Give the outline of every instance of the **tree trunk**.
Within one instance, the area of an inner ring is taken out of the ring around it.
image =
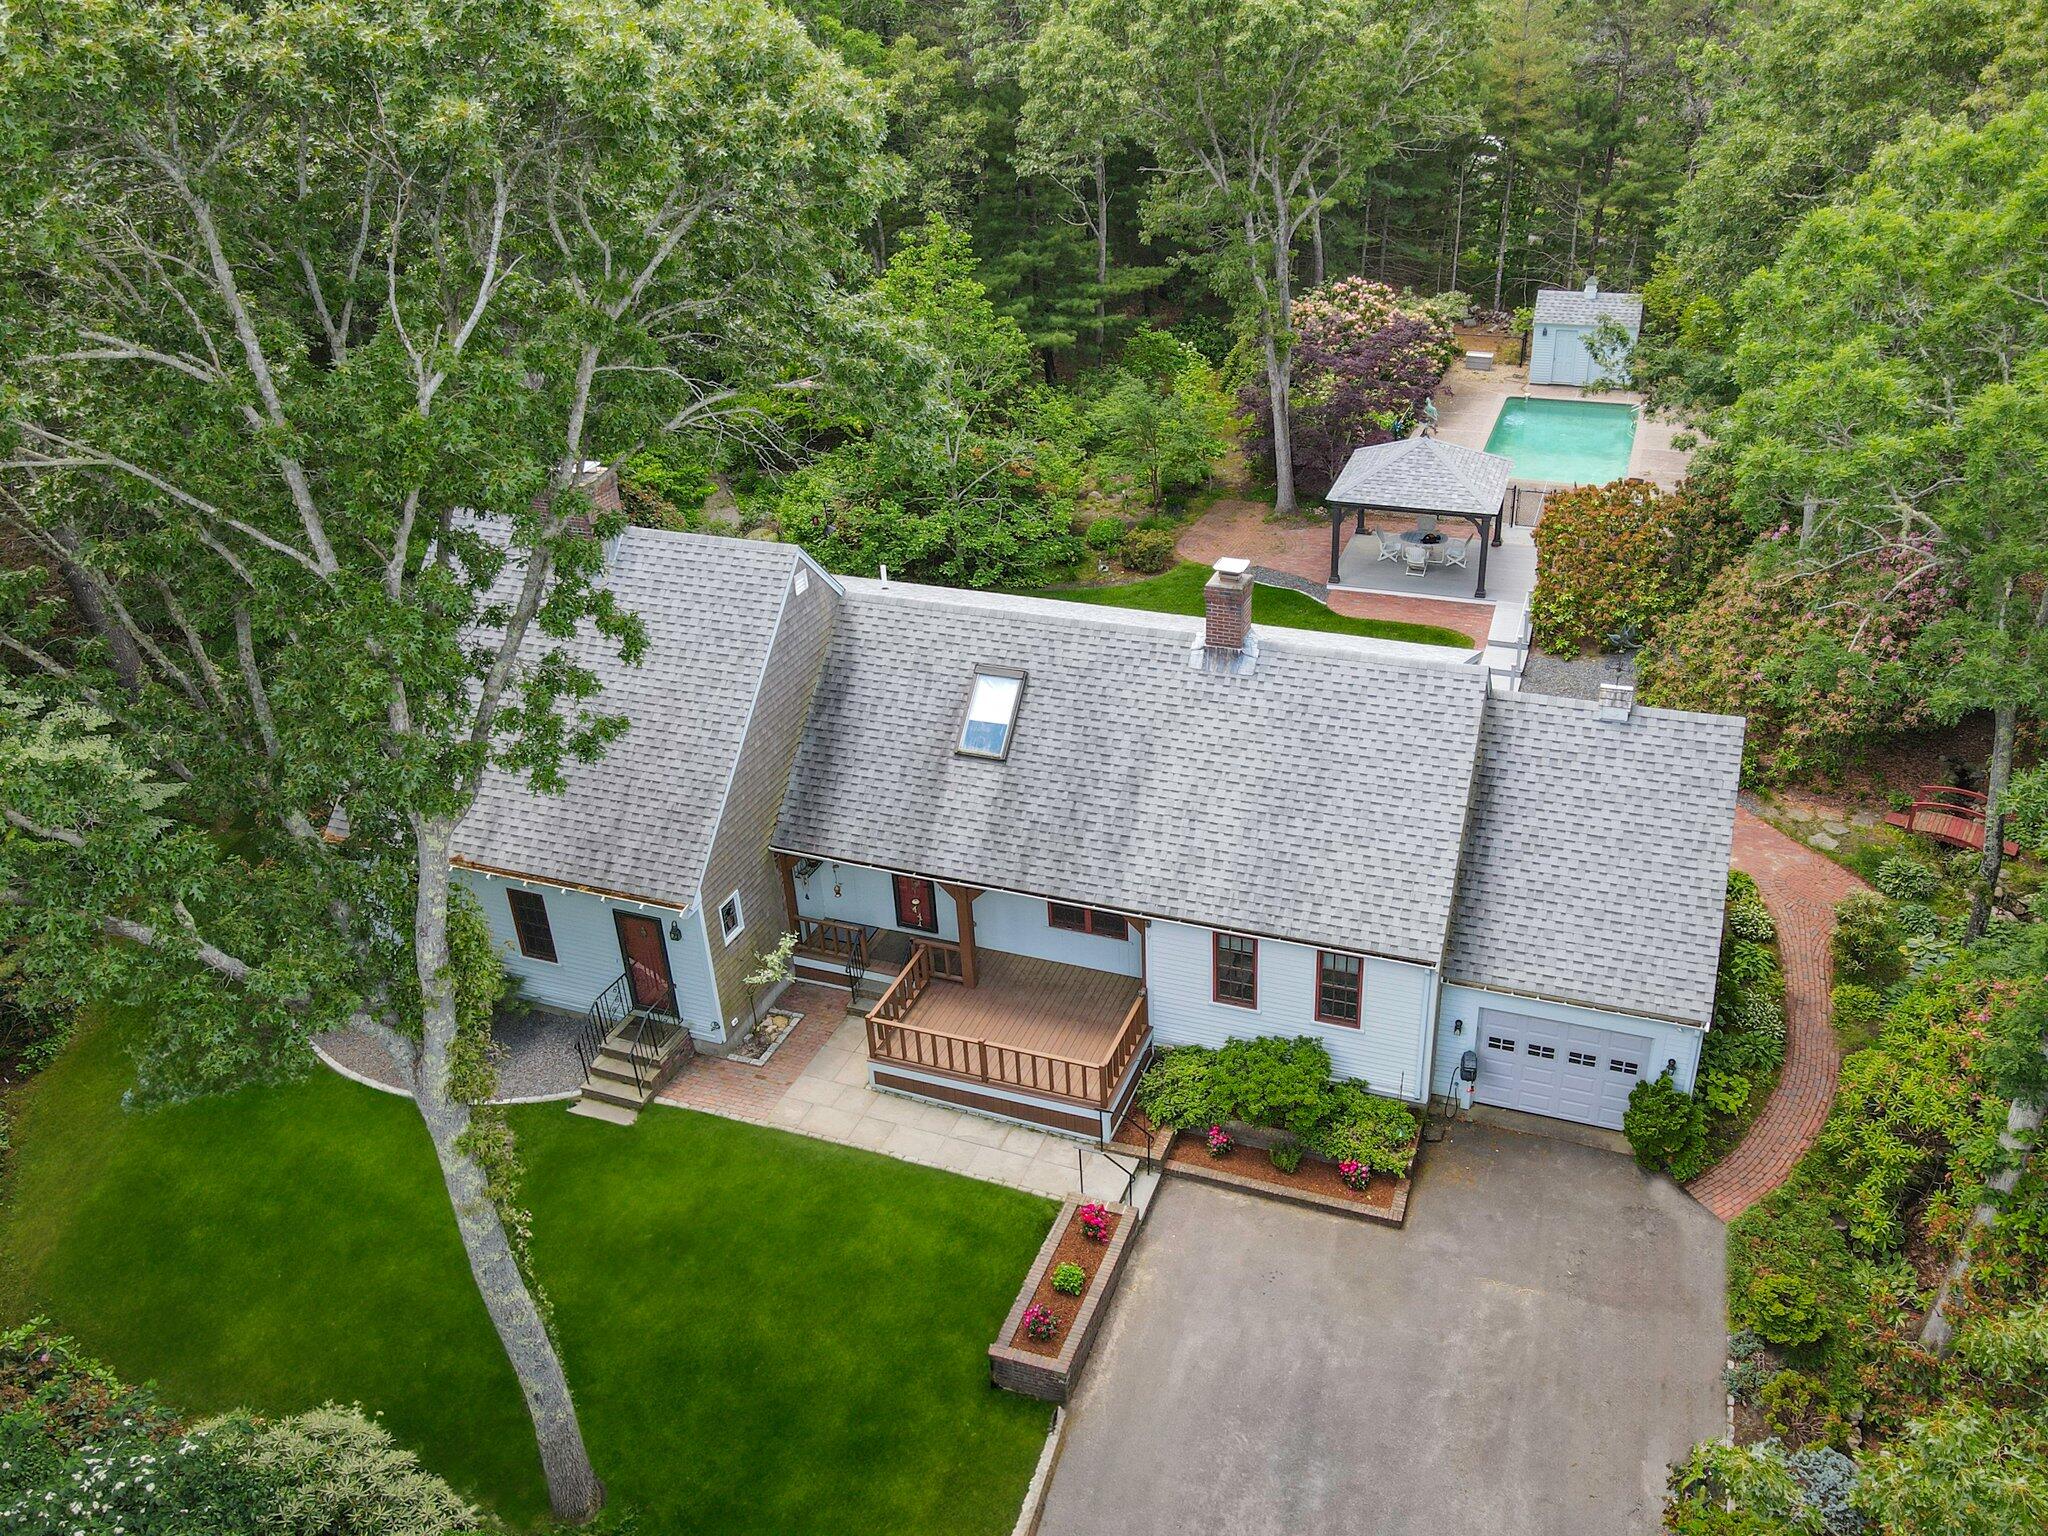
[[[1514,162],[1510,156],[1504,162],[1504,182],[1498,235],[1493,290],[1492,307],[1496,312],[1502,308],[1505,256],[1508,240],[1511,206],[1514,187]]]
[[[2004,834],[2004,801],[2012,766],[2016,729],[2017,706],[2004,702],[1994,709],[1994,738],[1989,767],[1985,813],[1985,842],[1976,877],[1965,938],[1971,943],[1982,937],[1988,927],[2002,866]]]
[[[422,1041],[414,1074],[414,1099],[433,1144],[475,1282],[521,1388],[533,1424],[553,1514],[558,1521],[586,1523],[602,1508],[605,1492],[590,1462],[561,1360],[515,1259],[497,1209],[487,1192],[484,1171],[459,1143],[470,1122],[469,1110],[450,1093],[450,1055],[456,1033],[456,1000],[448,967],[449,853],[454,823],[415,819],[418,891],[415,916],[416,964],[422,999]]]
[[[1095,340],[1099,359],[1105,345],[1106,289],[1109,260],[1108,238],[1109,198],[1106,170],[1106,153],[1099,151],[1095,158],[1095,170],[1096,302]]]
[[[1325,258],[1320,199],[1316,189],[1311,186],[1311,197],[1316,199],[1311,214],[1312,276],[1312,287],[1321,287],[1325,280]]]
[[[1466,178],[1469,165],[1469,155],[1460,166],[1450,258],[1448,289],[1452,291],[1460,291],[1458,268],[1461,250],[1463,210]]]
[[[1291,439],[1291,228],[1286,194],[1276,185],[1274,189],[1274,223],[1270,232],[1271,288],[1264,314],[1262,339],[1269,389],[1275,457],[1276,511],[1289,515],[1297,511]],[[1247,214],[1247,237],[1254,237],[1254,229]]]
[[[2016,1099],[2010,1106],[2006,1128],[1999,1137],[2005,1164],[1986,1182],[1985,1197],[1977,1205],[1956,1254],[1948,1267],[1920,1335],[1921,1346],[1943,1356],[1953,1344],[1954,1329],[1946,1314],[1950,1297],[1968,1268],[1977,1235],[1997,1223],[2001,1201],[2010,1196],[2026,1168],[2028,1156],[2043,1124],[2043,1109],[2040,1103]],[[2048,1056],[2048,1042],[2043,1042],[2043,1054]]]
[[[113,666],[125,691],[131,699],[140,694],[142,683],[142,664],[140,652],[132,636],[110,613],[97,577],[76,558],[83,542],[78,532],[67,524],[60,524],[50,530],[52,539],[66,552],[59,569],[79,615],[107,644]]]

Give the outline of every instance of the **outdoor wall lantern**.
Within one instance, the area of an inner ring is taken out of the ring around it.
[[[1675,1058],[1667,1059],[1667,1064],[1665,1070],[1666,1075],[1675,1076],[1677,1063]]]
[[[668,936],[671,941],[680,941],[683,937],[679,922],[672,918],[668,931]]]
[[[1462,1034],[1464,1025],[1462,1019],[1454,1019],[1453,1031],[1454,1035]]]

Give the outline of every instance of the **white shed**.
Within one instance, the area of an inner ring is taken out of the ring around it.
[[[1582,290],[1543,289],[1536,294],[1530,341],[1529,383],[1536,384],[1619,386],[1626,379],[1611,369],[1604,376],[1589,347],[1595,330],[1602,320],[1611,320],[1626,330],[1631,348],[1639,334],[1642,309],[1641,294],[1600,292],[1597,278],[1590,278]]]

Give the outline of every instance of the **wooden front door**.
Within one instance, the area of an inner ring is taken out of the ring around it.
[[[615,922],[622,956],[636,1006],[675,1012],[674,986],[661,925],[658,920],[641,914],[615,912]]]
[[[933,881],[898,874],[894,876],[894,892],[897,923],[900,928],[935,933],[938,927],[935,887]]]

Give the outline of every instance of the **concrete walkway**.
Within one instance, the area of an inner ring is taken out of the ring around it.
[[[1686,1188],[1723,1222],[1730,1221],[1782,1184],[1820,1131],[1835,1094],[1841,1054],[1831,1023],[1832,939],[1835,903],[1867,887],[1846,869],[1783,834],[1744,805],[1737,808],[1732,864],[1754,878],[1777,926],[1786,982],[1787,1053],[1784,1067],[1768,1105],[1733,1151]]]
[[[1304,1536],[1480,1536],[1647,1536],[1658,1528],[1668,1463],[1724,1427],[1723,1230],[1664,1177],[1642,1174],[1630,1158],[1557,1140],[1462,1123],[1423,1154],[1407,1227],[1391,1229],[1174,1179],[1160,1192],[1078,1392],[1040,1526],[1041,1536]]]

